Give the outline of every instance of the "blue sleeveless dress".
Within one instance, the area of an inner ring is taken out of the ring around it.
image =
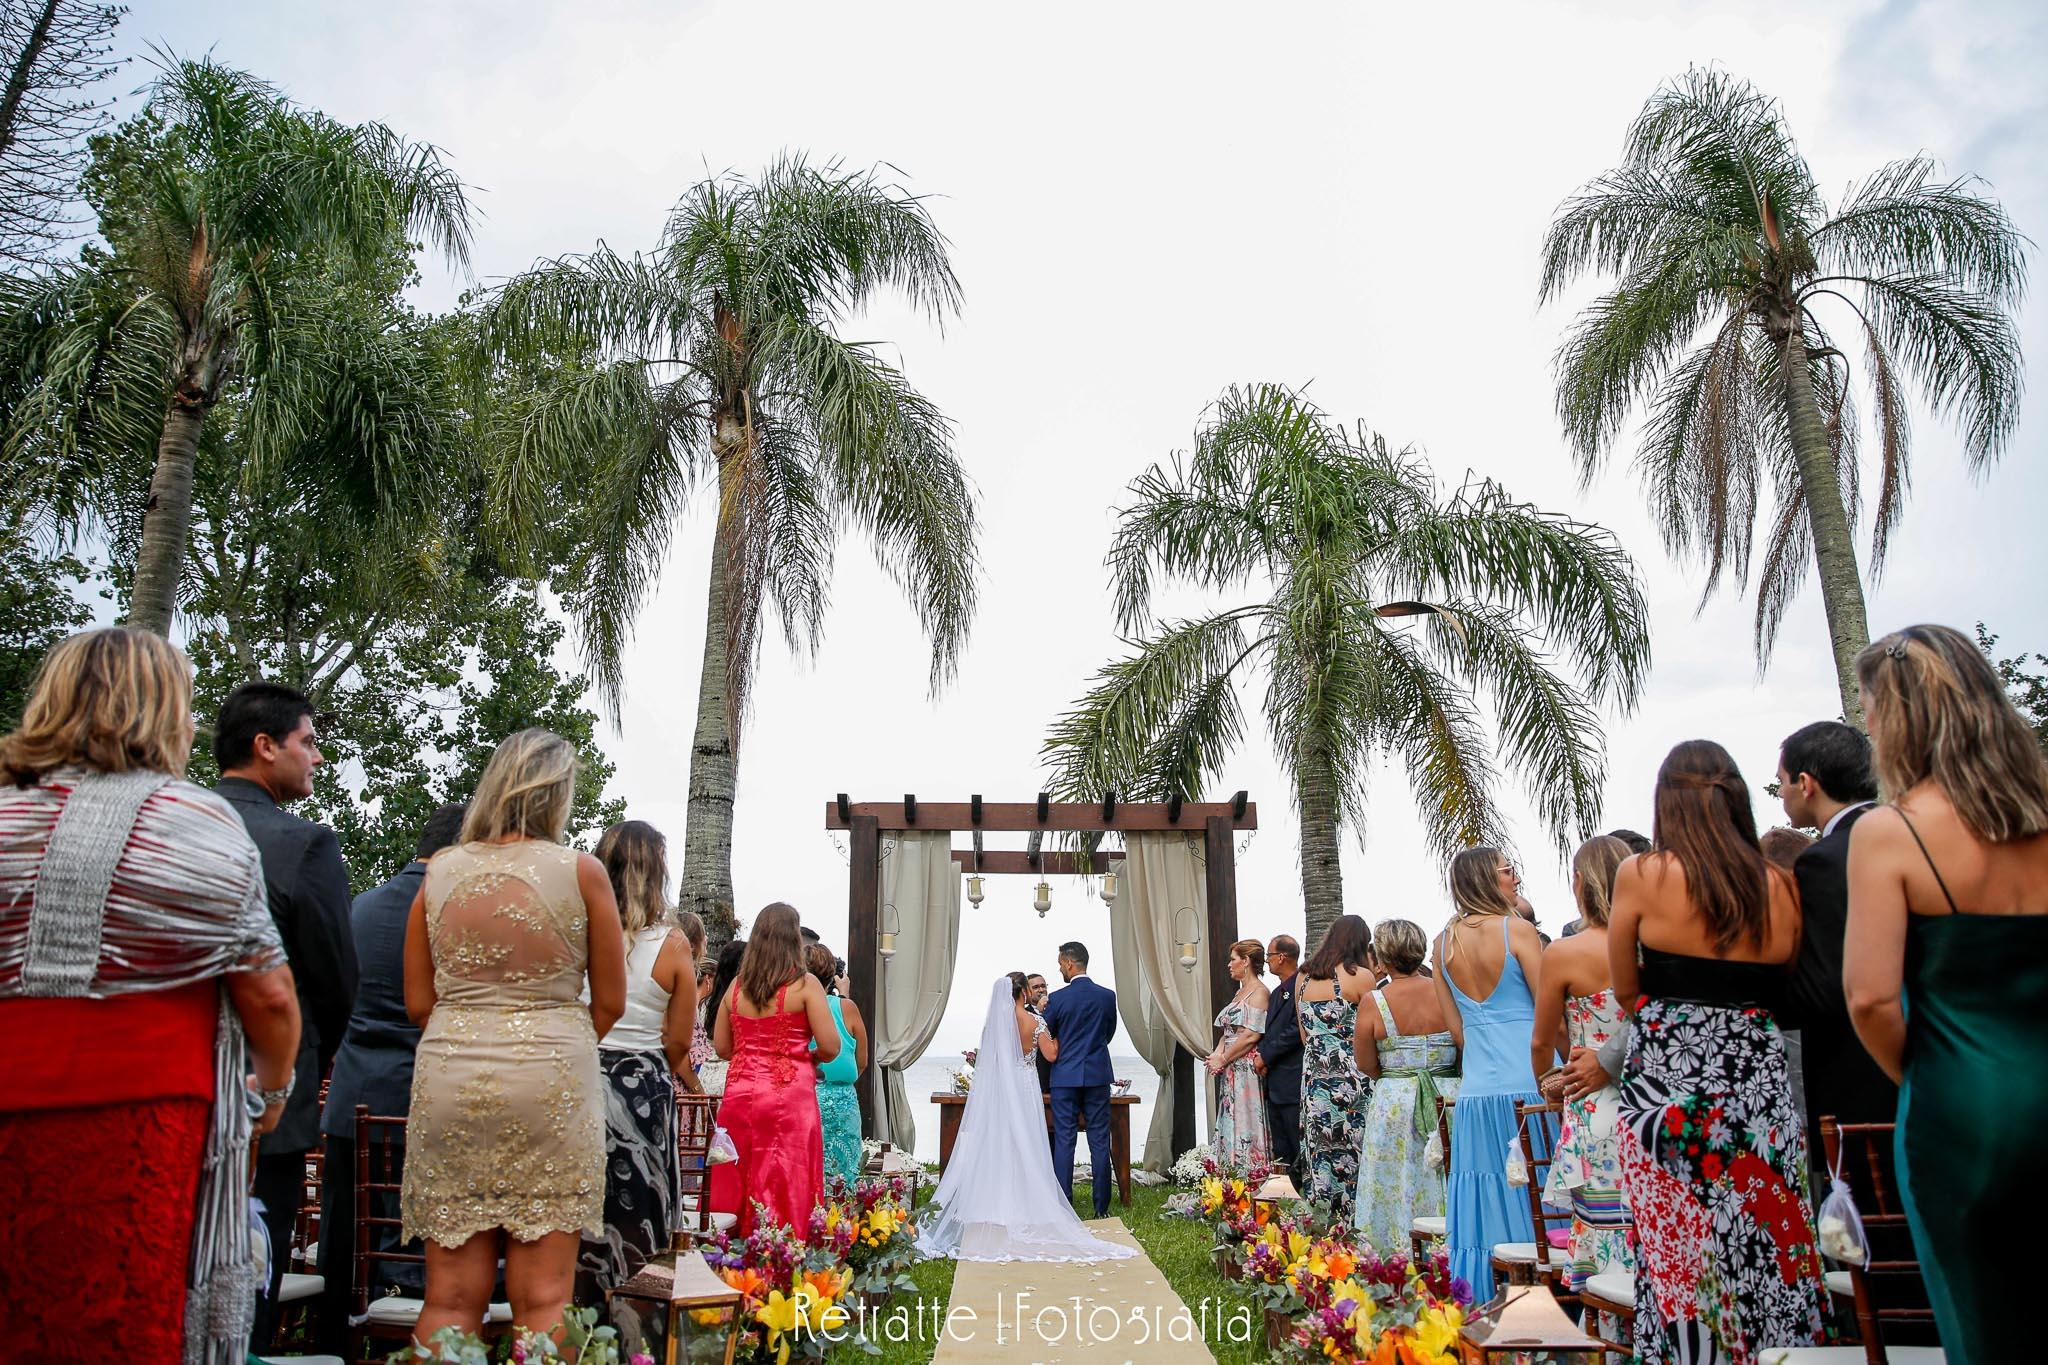
[[[1445,977],[1461,1015],[1463,1032],[1462,1077],[1453,1111],[1452,1142],[1447,1183],[1447,1228],[1451,1273],[1469,1282],[1477,1303],[1491,1298],[1494,1286],[1490,1257],[1495,1244],[1533,1241],[1534,1234],[1526,1190],[1508,1184],[1505,1167],[1510,1144],[1516,1140],[1515,1101],[1539,1102],[1529,1054],[1535,1013],[1532,991],[1508,943],[1509,922],[1502,916],[1504,963],[1497,985],[1484,1000],[1475,1000],[1460,989],[1446,964]]]

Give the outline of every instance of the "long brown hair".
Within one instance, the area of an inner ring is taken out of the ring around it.
[[[191,668],[182,652],[158,635],[141,629],[115,626],[90,630],[65,638],[50,649],[39,666],[18,728],[0,740],[0,770],[13,785],[30,786],[52,769],[74,764],[103,773],[148,770],[180,776],[185,772],[192,743]]]
[[[639,930],[672,922],[671,908],[666,899],[667,868],[665,835],[646,821],[628,820],[609,827],[600,838],[594,854],[606,869],[617,902],[621,923],[629,945]]]
[[[1582,920],[1589,926],[1605,927],[1609,920],[1614,885],[1620,864],[1632,855],[1624,841],[1609,835],[1600,835],[1587,840],[1574,854],[1572,866],[1577,879],[1576,899]]]
[[[745,999],[759,1010],[767,1010],[773,1003],[778,990],[805,972],[804,943],[800,931],[800,917],[795,907],[777,901],[760,911],[752,927],[740,965],[736,983]]]
[[[1360,916],[1345,913],[1333,921],[1314,951],[1300,970],[1305,980],[1334,980],[1343,966],[1363,971],[1369,967],[1372,945],[1372,930]]]
[[[1768,936],[1771,869],[1762,855],[1749,790],[1730,754],[1720,745],[1710,740],[1690,740],[1673,747],[1660,768],[1655,789],[1653,839],[1658,851],[1671,853],[1685,873],[1689,900],[1708,925],[1715,948],[1724,951],[1743,939],[1760,946]]]
[[[1515,901],[1500,888],[1500,871],[1504,856],[1498,848],[1491,846],[1477,846],[1461,851],[1452,858],[1448,875],[1449,889],[1456,909],[1460,915],[1515,915]]]
[[[2032,729],[2017,712],[1983,653],[1958,631],[1939,625],[1916,625],[1884,637],[1866,648],[1857,660],[1858,683],[1864,695],[1878,776],[1894,801],[1920,782],[1932,780],[1941,787],[1962,823],[1981,841],[2004,844],[2048,831],[2048,766]]]

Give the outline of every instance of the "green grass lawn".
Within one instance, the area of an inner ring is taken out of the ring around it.
[[[1219,1365],[1245,1365],[1265,1358],[1262,1324],[1253,1312],[1249,1342],[1230,1339],[1248,1335],[1241,1327],[1225,1327],[1240,1306],[1249,1309],[1249,1301],[1235,1284],[1224,1280],[1215,1270],[1211,1258],[1212,1230],[1205,1222],[1162,1218],[1161,1212],[1170,1187],[1133,1186],[1133,1204],[1127,1209],[1113,1202],[1112,1213],[1119,1216],[1205,1331],[1206,1340]],[[888,1331],[873,1333],[882,1354],[871,1358],[848,1346],[835,1351],[835,1358],[873,1360],[885,1365],[929,1365],[939,1338],[931,1328],[941,1320],[951,1292],[955,1264],[947,1260],[920,1263],[911,1273],[918,1286],[917,1296],[899,1295],[889,1306],[890,1315],[903,1308],[907,1317],[894,1320],[904,1341],[887,1340]],[[1075,1204],[1084,1220],[1093,1216],[1085,1196]]]

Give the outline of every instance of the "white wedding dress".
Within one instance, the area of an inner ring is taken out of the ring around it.
[[[937,1211],[919,1237],[918,1250],[924,1256],[988,1262],[1025,1261],[1090,1261],[1133,1257],[1134,1249],[1092,1236],[1071,1206],[1069,1192],[1059,1187],[1054,1172],[1034,1058],[1036,1033],[1030,1049],[1021,1049],[1011,984],[1006,975],[994,983],[971,1086],[949,1163],[933,1202]]]

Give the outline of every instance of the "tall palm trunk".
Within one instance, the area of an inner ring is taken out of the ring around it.
[[[1304,949],[1312,953],[1336,918],[1343,913],[1337,785],[1334,767],[1327,746],[1311,741],[1303,744],[1299,763],[1300,857],[1307,940]]]
[[[729,520],[738,513],[725,485],[736,475],[737,450],[727,443],[718,444],[721,495],[712,544],[698,706],[691,755],[683,866],[679,886],[680,906],[701,916],[711,945],[728,942],[736,932],[731,865],[733,814],[736,796],[737,759],[732,702],[731,574],[734,539]]]
[[[182,384],[168,406],[157,450],[132,586],[128,623],[167,637],[175,611],[190,532],[196,451],[206,414],[206,399]]]
[[[1795,317],[1784,333],[1782,374],[1785,406],[1794,455],[1799,471],[1825,612],[1835,659],[1843,715],[1848,724],[1861,728],[1863,723],[1856,682],[1855,659],[1869,641],[1866,607],[1856,559],[1853,535],[1838,474],[1814,391],[1803,336]]]

